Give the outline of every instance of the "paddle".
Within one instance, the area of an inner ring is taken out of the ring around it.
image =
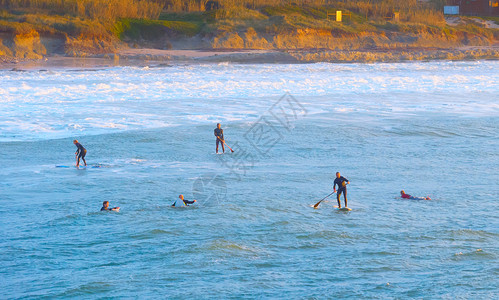
[[[228,147],[231,151],[232,152],[233,152],[235,151],[231,149],[233,148],[231,148],[226,144],[224,140],[220,139],[221,138],[217,136],[218,139]]]
[[[337,191],[334,191],[322,199],[313,206],[315,210],[316,208],[317,210],[317,208],[321,202],[336,192]]]

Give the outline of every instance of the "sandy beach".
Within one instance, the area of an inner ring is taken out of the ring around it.
[[[363,63],[409,61],[444,60],[471,60],[488,59],[495,60],[499,59],[499,43],[489,46],[462,47],[453,49],[429,49],[419,48],[386,50],[382,49],[357,50],[353,51],[341,50],[322,50],[318,49],[281,51],[271,50],[166,50],[146,48],[136,49],[130,48],[121,50],[116,53],[96,55],[87,57],[72,57],[60,55],[47,56],[40,60],[27,60],[12,58],[0,57],[0,69],[24,70],[31,69],[72,68],[80,69],[91,68],[106,68],[118,66],[142,66],[147,67],[163,66],[167,64],[187,64],[228,62],[233,63],[263,63],[267,64],[278,63],[303,63],[326,62],[346,63],[357,62]]]
[[[298,61],[286,52],[266,50],[238,50],[234,51],[212,50],[171,50],[149,49],[124,49],[117,53],[91,56],[92,57],[71,57],[59,55],[52,56],[48,56],[41,60],[26,60],[6,57],[0,58],[0,69],[12,69],[16,70],[29,69],[70,68],[104,68],[118,66],[156,66],[171,63],[193,63],[216,62],[266,63],[292,63]]]

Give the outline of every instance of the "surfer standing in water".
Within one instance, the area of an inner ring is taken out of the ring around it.
[[[345,208],[347,208],[347,190],[346,185],[349,184],[349,180],[348,180],[342,176],[341,176],[339,172],[336,172],[336,179],[334,180],[333,189],[335,193],[336,191],[336,185],[338,185],[337,197],[338,207],[340,209],[341,209],[341,205],[340,198],[341,194],[343,193],[345,205]]]
[[[225,153],[224,144],[223,128],[222,130],[221,127],[220,123],[217,123],[217,127],[218,128],[214,129],[214,134],[216,137],[216,152],[218,155],[218,150],[219,144],[220,142],[222,147],[223,153]]]
[[[431,198],[429,197],[415,197],[408,194],[406,194],[404,190],[401,190],[401,198],[415,200],[431,200]]]
[[[78,141],[79,140],[74,140],[73,142],[76,146],[77,147],[77,151],[75,152],[76,158],[76,167],[79,167],[80,159],[80,157],[83,161],[85,166],[87,166],[85,159],[85,158],[87,151]]]

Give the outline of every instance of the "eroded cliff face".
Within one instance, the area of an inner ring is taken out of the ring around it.
[[[101,54],[115,53],[123,43],[116,38],[104,36],[86,36],[82,35],[75,37],[64,35],[47,35],[41,36],[35,29],[28,32],[14,34],[12,33],[0,33],[0,57],[7,57],[15,59],[28,60],[35,59],[33,60],[42,59],[44,56],[57,54],[78,57],[82,57]]]
[[[464,46],[488,46],[494,43],[493,39],[478,35],[463,34],[459,34],[451,36],[439,33],[424,32],[416,33],[382,32],[369,32],[352,34],[348,33],[339,33],[326,30],[308,29],[304,29],[271,35],[260,35],[250,28],[245,32],[236,33],[234,32],[220,33],[212,39],[211,47],[215,49],[267,49],[288,50],[311,49],[342,50],[383,50],[413,48],[448,48]]]
[[[15,35],[14,40],[14,44],[13,51],[16,57],[22,58],[35,59],[40,59],[44,57],[42,56],[47,54],[45,46],[41,42],[39,33],[34,30],[28,31],[30,32]]]
[[[5,56],[12,57],[13,55],[13,54],[9,47],[8,48],[5,44],[4,46],[4,39],[0,37],[0,58],[1,56]]]
[[[273,43],[268,41],[265,37],[258,35],[256,31],[252,28],[248,28],[248,30],[240,35],[237,33],[222,33],[212,39],[211,43],[211,47],[215,49],[276,49]]]
[[[13,34],[4,34],[0,36],[0,55],[9,56],[21,59],[40,59],[48,53],[45,47],[41,42],[39,33],[35,30],[31,30],[23,33]]]
[[[101,36],[86,36],[82,35],[75,37],[67,36],[66,34],[64,42],[64,53],[69,56],[82,57],[101,54],[105,54],[114,53],[120,48],[121,42],[116,38]]]
[[[193,37],[179,36],[167,33],[163,36],[158,36],[153,41],[140,39],[128,41],[128,45],[113,35],[86,35],[72,36],[65,34],[40,35],[37,31],[33,30],[21,33],[0,33],[0,60],[35,59],[40,59],[44,56],[57,54],[75,57],[84,57],[117,53],[122,48],[129,47],[163,49],[167,43],[169,48],[182,49],[259,49],[266,50],[307,51],[311,50],[328,52],[327,57],[322,57],[313,56],[312,60],[321,59],[342,60],[329,52],[334,51],[365,51],[375,52],[387,50],[402,51],[413,49],[424,50],[446,49],[450,50],[465,46],[489,46],[497,42],[494,35],[483,35],[464,32],[456,32],[450,35],[444,31],[401,32],[388,30],[377,32],[365,32],[355,33],[316,29],[301,29],[275,33],[267,33],[256,32],[252,27],[236,32],[222,32],[206,35],[198,35]],[[307,60],[305,56],[299,58]]]

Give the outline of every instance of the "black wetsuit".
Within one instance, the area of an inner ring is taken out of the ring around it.
[[[340,197],[343,192],[345,203],[345,208],[347,205],[347,190],[346,186],[347,182],[350,182],[347,179],[342,176],[339,177],[334,180],[333,189],[335,189],[336,185],[338,185],[337,194],[337,196],[338,206],[341,207],[340,201]]]
[[[86,154],[87,150],[79,143],[77,143],[75,144],[78,149],[77,150],[77,155],[78,159],[84,158]]]
[[[216,140],[216,151],[218,154],[218,149],[219,143],[221,143],[223,152],[224,152],[224,143],[222,142],[224,139],[223,133],[223,129],[216,128],[214,131],[215,136],[217,137]]]

